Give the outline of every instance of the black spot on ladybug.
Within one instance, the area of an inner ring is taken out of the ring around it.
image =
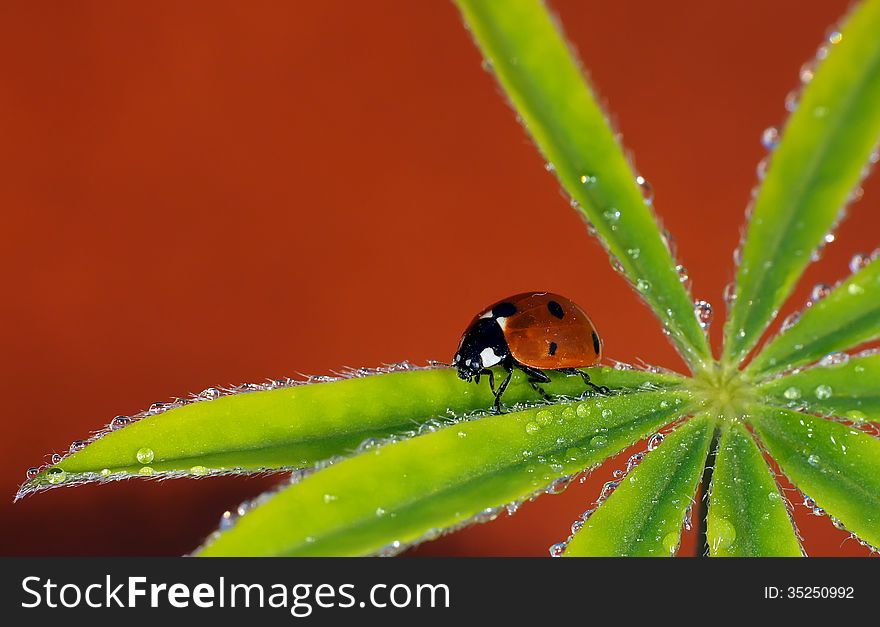
[[[553,356],[556,352],[558,347],[556,342],[550,342],[549,347],[549,355]]]
[[[508,317],[512,316],[517,313],[518,310],[514,304],[507,302],[503,302],[493,307],[492,312],[493,316],[497,318],[504,317]]]
[[[557,318],[561,319],[564,317],[565,313],[562,307],[558,302],[552,300],[547,303],[548,310],[551,314]]]
[[[592,332],[592,338],[594,350],[597,355],[599,354],[601,346],[600,345],[600,341],[598,336],[596,332]]]

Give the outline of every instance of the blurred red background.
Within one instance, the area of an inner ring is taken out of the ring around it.
[[[193,548],[217,523],[220,513],[273,483],[273,479],[139,482],[55,490],[11,504],[25,470],[121,413],[134,413],[153,402],[216,385],[402,361],[449,360],[463,327],[479,307],[506,294],[538,288],[562,292],[589,309],[614,360],[682,366],[652,318],[590,239],[496,88],[450,2],[328,0],[321,2],[4,3],[0,8],[0,202],[3,208],[2,417],[0,554],[181,554]],[[721,289],[733,276],[731,260],[761,150],[761,129],[784,119],[783,98],[828,28],[845,10],[849,0],[809,4],[794,0],[711,3],[690,0],[673,3],[555,0],[555,6],[644,174],[655,187],[657,211],[677,239],[680,258],[690,271],[696,296],[713,302],[721,318]],[[544,497],[518,514],[423,545],[415,554],[544,555],[623,462],[619,458],[561,496]],[[799,303],[812,283],[841,278],[852,253],[877,246],[880,188],[875,181],[799,289]],[[866,551],[798,503],[794,510],[809,553],[863,555]],[[494,264],[474,264],[474,251],[487,251]]]

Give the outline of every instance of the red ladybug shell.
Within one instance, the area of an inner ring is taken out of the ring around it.
[[[566,297],[548,292],[529,292],[510,297],[488,308],[481,316],[491,316],[493,310],[503,303],[511,303],[517,311],[508,317],[498,317],[497,321],[502,330],[512,356],[518,362],[524,365],[543,370],[570,368],[580,368],[594,365],[600,361],[602,352],[601,342],[592,321],[582,308]]]

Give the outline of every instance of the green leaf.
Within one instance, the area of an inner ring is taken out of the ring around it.
[[[845,350],[880,337],[880,263],[872,262],[851,276],[828,295],[804,310],[796,324],[773,339],[755,358],[746,370],[749,375],[758,378],[783,370],[810,363],[832,353]]]
[[[875,546],[880,546],[880,440],[844,424],[821,418],[784,409],[754,408],[750,418],[758,436],[786,475],[797,487],[854,534]]]
[[[489,2],[482,0],[456,0],[463,16],[484,56],[536,144],[581,212],[592,224],[611,256],[664,324],[679,351],[693,369],[701,367],[711,359],[708,344],[694,314],[694,303],[684,287],[646,199],[622,149],[592,93],[569,47],[546,8],[539,0],[519,0],[515,2]]]
[[[279,492],[239,520],[233,528],[216,536],[200,553],[206,556],[233,555],[360,555],[394,551],[468,522],[492,518],[507,505],[516,504],[577,472],[593,466],[689,410],[687,392],[660,391],[589,399],[583,402],[541,407],[460,423],[423,436],[391,444],[334,464]]]
[[[773,154],[771,163],[756,200],[736,278],[736,296],[725,331],[725,362],[738,364],[755,345],[810,261],[812,254],[835,224],[839,212],[860,180],[862,170],[880,137],[880,23],[880,0],[868,0],[855,8],[844,26],[839,44],[829,44],[830,51],[801,95],[800,102],[785,127],[783,140]]]
[[[451,368],[414,370],[226,396],[216,400],[194,402],[138,421],[116,431],[105,434],[23,484],[18,497],[36,490],[91,481],[102,481],[141,476],[201,476],[214,473],[302,468],[332,457],[349,454],[367,440],[407,434],[432,419],[449,420],[477,411],[491,410],[494,400],[486,378],[478,385],[462,382]],[[632,388],[663,387],[681,383],[676,375],[599,367],[585,370],[596,383],[622,392]],[[505,403],[537,402],[541,399],[518,371],[504,395]],[[585,387],[580,377],[552,374],[553,382],[544,386],[549,393],[570,396],[582,395]]]
[[[880,420],[880,354],[870,354],[866,356],[852,358],[844,364],[814,367],[794,374],[774,379],[760,386],[759,390],[766,404],[803,409],[813,414],[830,415],[848,418],[856,422],[871,420]]]
[[[708,415],[702,415],[683,424],[670,434],[656,450],[647,454],[639,466],[628,474],[607,500],[589,518],[568,544],[565,556],[651,556],[662,557],[674,555],[678,548],[685,512],[692,502],[703,471],[714,430],[714,423]]]
[[[707,519],[707,539],[712,557],[802,556],[801,547],[779,487],[760,450],[745,427],[738,423],[730,423],[722,432],[712,477],[710,504]]]

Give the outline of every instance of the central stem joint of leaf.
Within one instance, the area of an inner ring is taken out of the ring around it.
[[[717,363],[697,374],[690,382],[691,391],[704,410],[715,417],[717,421],[737,422],[742,420],[748,414],[748,408],[755,400],[755,389],[739,370]]]

